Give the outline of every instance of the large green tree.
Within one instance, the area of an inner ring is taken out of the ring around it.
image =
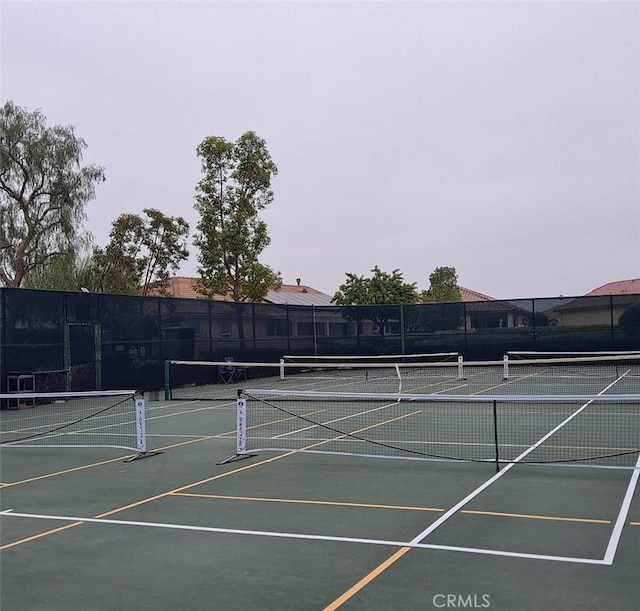
[[[180,263],[188,258],[186,243],[189,231],[189,224],[181,217],[170,217],[155,209],[147,208],[143,210],[144,216],[130,213],[123,214],[116,218],[112,225],[109,244],[103,249],[95,248],[93,255],[93,267],[98,284],[96,289],[103,292],[139,294],[146,295],[153,286],[159,288],[162,293],[170,275],[178,270]]]
[[[0,280],[8,287],[19,287],[28,274],[43,267],[53,259],[84,248],[90,240],[89,234],[83,231],[86,204],[94,198],[96,184],[104,180],[104,169],[96,165],[81,166],[82,155],[87,146],[84,140],[76,136],[72,126],[47,127],[45,118],[40,110],[30,111],[7,101],[0,109]]]
[[[275,198],[271,189],[271,180],[277,173],[277,168],[270,155],[265,141],[249,130],[233,143],[219,137],[206,137],[196,149],[200,158],[203,176],[197,185],[195,209],[201,214],[193,244],[198,247],[199,277],[196,284],[198,291],[205,296],[230,295],[235,302],[262,300],[269,289],[279,287],[282,283],[280,274],[259,261],[259,256],[270,242],[266,224],[258,215]],[[241,324],[238,329],[242,337]]]
[[[429,277],[430,287],[421,293],[420,300],[423,303],[433,304],[428,308],[421,308],[414,323],[416,329],[425,332],[430,332],[447,330],[454,331],[458,329],[463,318],[463,309],[458,282],[458,276],[455,267],[436,267]]]
[[[359,276],[352,273],[346,273],[347,280],[339,288],[332,298],[332,302],[343,307],[343,312],[346,317],[352,320],[371,320],[380,336],[384,336],[386,326],[388,321],[398,317],[398,304],[414,304],[417,299],[416,287],[415,283],[408,283],[404,281],[402,273],[397,269],[390,273],[385,272],[374,266],[371,277]],[[375,306],[370,308],[354,307],[350,306]]]
[[[458,276],[455,267],[437,267],[429,276],[430,288],[422,293],[422,301],[425,303],[447,303],[460,302],[461,298],[458,283]]]

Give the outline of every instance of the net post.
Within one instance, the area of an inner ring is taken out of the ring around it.
[[[284,358],[281,358],[279,362],[280,368],[280,379],[283,380],[285,379],[285,362]]]
[[[137,397],[134,395],[133,399],[135,407],[136,441],[136,448],[138,453],[134,456],[126,459],[122,462],[132,462],[140,459],[158,455],[163,452],[159,451],[147,452],[146,433],[146,411],[144,395]]]
[[[503,379],[506,380],[509,378],[509,357],[506,353],[503,357]]]
[[[121,462],[131,462],[152,456],[156,456],[163,453],[161,452],[147,452],[147,437],[146,410],[144,400],[144,394],[136,398],[134,394],[133,401],[135,406],[136,416],[136,448],[139,452],[130,458],[126,458]]]
[[[142,454],[146,453],[147,448],[146,443],[146,433],[145,410],[145,402],[143,397],[135,399],[136,429],[136,445],[138,452]]]
[[[239,456],[246,452],[246,398],[242,397],[239,392],[236,404],[236,425],[237,429],[236,448],[236,454]]]
[[[499,449],[498,430],[497,421],[497,401],[495,398],[493,401],[493,421],[494,437],[495,459],[495,468],[497,474],[500,470]]]
[[[457,357],[458,367],[457,365],[458,371],[458,379],[461,380],[465,380],[464,373],[463,357],[464,356],[460,355]]]
[[[247,453],[247,438],[246,434],[247,430],[246,420],[247,400],[242,389],[239,389],[237,393],[236,406],[236,453],[233,455],[215,464],[221,465],[255,456],[255,454]]]

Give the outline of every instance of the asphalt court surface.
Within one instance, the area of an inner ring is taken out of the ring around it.
[[[122,463],[123,451],[104,449],[1,448],[0,453],[0,607],[4,611],[76,609],[236,609],[251,605],[260,609],[350,609],[395,610],[450,608],[632,610],[640,597],[640,500],[636,489],[637,471],[629,470],[516,465],[496,475],[492,465],[273,452],[221,465],[217,463],[234,453],[235,405],[220,402],[147,402],[148,447],[164,453],[132,463]]]

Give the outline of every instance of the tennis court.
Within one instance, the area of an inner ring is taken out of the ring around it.
[[[477,406],[492,416],[495,402],[449,401],[434,405],[410,399],[383,409],[367,400],[341,400],[338,406],[317,397],[293,400],[285,394],[275,401],[273,391],[255,405],[249,402],[247,426],[247,456],[226,462],[237,454],[238,410],[233,398],[146,400],[146,442],[149,450],[162,453],[132,462],[122,462],[136,452],[119,448],[1,447],[1,608],[5,611],[32,609],[236,609],[250,606],[261,609],[449,609],[454,608],[635,610],[640,593],[640,499],[638,493],[638,403],[603,399],[601,404],[565,400],[553,404],[552,417],[537,403],[518,403],[518,429],[529,431],[511,455],[504,455],[497,471],[493,454],[474,459],[485,446],[483,425],[474,420]],[[428,380],[447,387],[446,395],[508,396],[514,378],[481,382],[467,371],[466,379]],[[446,443],[469,442],[474,453],[446,459],[423,445],[414,456],[415,444],[436,431],[449,434],[453,428],[461,434]],[[571,455],[534,457],[533,464],[518,458],[559,425],[557,433],[571,429],[571,438],[548,437],[551,446],[571,447]],[[589,394],[627,395],[628,376],[619,374],[616,383],[589,375]],[[598,448],[598,460],[569,462],[584,447]],[[250,379],[215,385],[231,394],[256,381]],[[32,410],[1,411],[3,430],[7,422]],[[90,422],[93,429],[122,427],[120,421]],[[364,436],[382,444],[382,450],[362,450]],[[265,440],[279,439],[283,446],[261,451]],[[603,428],[605,437],[590,437]],[[367,419],[375,408],[375,422]]]

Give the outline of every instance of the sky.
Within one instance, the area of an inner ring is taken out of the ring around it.
[[[460,285],[498,299],[581,295],[608,282],[640,277],[640,3],[636,1],[348,1],[85,1],[2,1],[0,7],[0,98],[31,110],[41,109],[49,125],[71,125],[87,145],[83,162],[104,166],[106,178],[87,207],[87,228],[100,246],[106,245],[112,222],[121,214],[152,208],[187,219],[194,234],[199,217],[193,207],[196,184],[203,175],[195,147],[210,135],[234,141],[250,129],[263,139],[279,171],[272,184],[275,199],[261,214],[272,240],[260,260],[282,274],[284,283],[301,282],[333,296],[349,273],[370,277],[374,265],[387,272],[398,270],[421,290],[429,289],[429,275],[439,266],[455,267]],[[197,250],[190,244],[191,258],[181,266],[180,275],[197,275]]]

